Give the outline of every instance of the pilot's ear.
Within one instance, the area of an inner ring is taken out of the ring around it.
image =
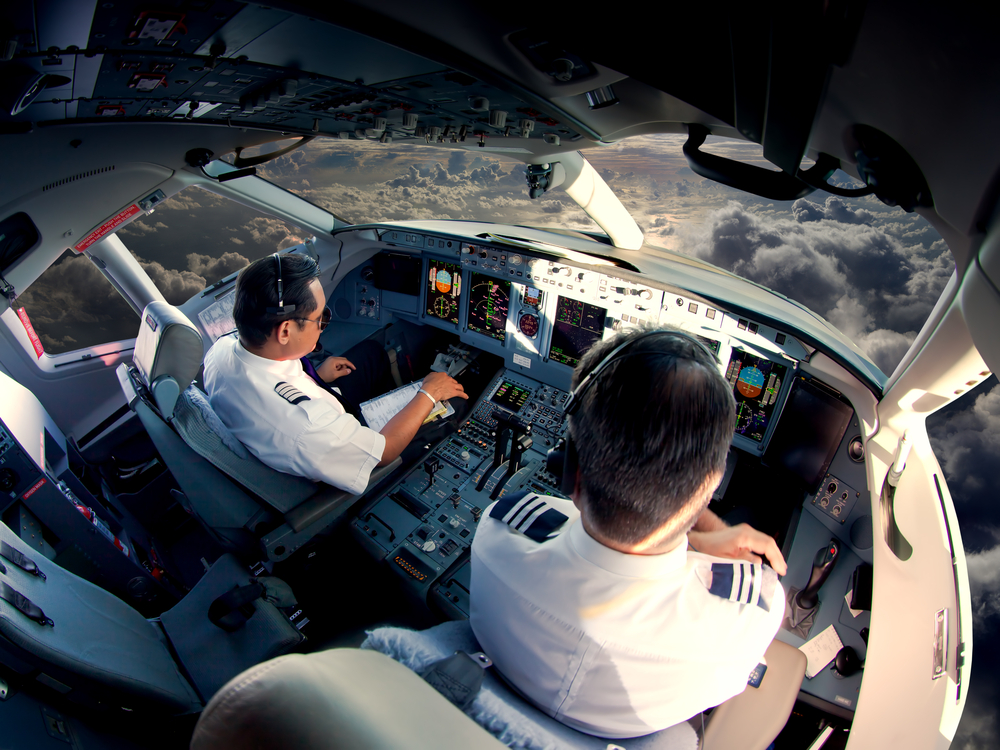
[[[274,335],[278,343],[282,345],[287,344],[290,339],[292,320],[284,320],[275,326]]]

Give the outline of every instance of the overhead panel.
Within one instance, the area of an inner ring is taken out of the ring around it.
[[[31,28],[20,36],[15,58],[40,71],[49,69],[68,80],[57,88],[48,86],[32,105],[10,119],[34,122],[68,119],[82,120],[199,122],[274,129],[283,133],[327,135],[351,140],[420,141],[474,148],[538,151],[539,141],[552,148],[582,139],[577,130],[526,100],[442,64],[350,30],[304,16],[222,0],[169,5],[119,0],[112,3],[84,3],[89,23],[83,23],[74,5],[75,29],[89,29],[89,36],[71,38],[52,25],[48,37],[67,45],[46,45],[37,53]]]
[[[292,16],[238,50],[227,50],[227,56],[245,56],[250,60],[313,73],[346,81],[360,81],[372,85],[409,76],[425,74],[442,67],[424,58],[399,49],[358,33],[300,16]]]

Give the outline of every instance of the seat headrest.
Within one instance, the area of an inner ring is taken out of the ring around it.
[[[362,748],[373,750],[389,750],[421,744],[442,750],[491,749],[504,747],[416,674],[381,653],[351,649],[335,649],[313,653],[287,655],[259,664],[229,681],[209,702],[199,719],[191,741],[191,750],[219,750],[242,747],[270,750],[293,747],[302,750],[332,750]]]
[[[164,417],[170,419],[178,395],[190,385],[202,364],[204,349],[201,333],[180,310],[165,302],[155,301],[148,304],[143,311],[133,359],[136,368],[150,389]]]

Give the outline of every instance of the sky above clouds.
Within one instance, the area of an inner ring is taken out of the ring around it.
[[[689,169],[681,153],[682,136],[644,136],[585,152],[587,157],[621,199],[645,233],[647,243],[704,260],[782,293],[822,315],[852,339],[887,375],[891,373],[915,337],[953,271],[952,257],[937,233],[923,217],[886,206],[873,197],[848,199],[817,192],[795,201],[776,203],[699,178]],[[537,226],[599,230],[578,206],[557,189],[536,200],[528,199],[523,166],[489,150],[443,151],[404,144],[361,143],[322,139],[258,167],[261,175],[354,223],[428,219],[472,219]],[[968,705],[954,748],[976,750],[999,746],[996,708],[1000,701],[1000,585],[1000,478],[989,470],[1000,451],[1000,389],[993,377],[974,391],[929,419],[927,429],[956,503],[973,587],[975,654]],[[170,302],[177,303],[256,258],[299,243],[306,235],[293,226],[191,187],[118,233]],[[83,318],[114,339],[134,335],[135,317],[114,292],[83,295],[102,281],[96,268],[83,258],[68,257],[22,295],[49,351],[82,346],[69,311],[75,303]],[[764,166],[758,146],[711,139],[705,150]]]

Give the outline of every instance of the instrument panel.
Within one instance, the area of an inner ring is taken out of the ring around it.
[[[760,456],[766,447],[796,371],[798,359],[807,353],[796,339],[687,296],[679,296],[615,275],[615,268],[556,259],[491,245],[428,239],[422,253],[423,282],[419,302],[421,323],[455,331],[465,343],[502,356],[508,369],[567,390],[574,367],[593,345],[625,328],[643,325],[671,326],[692,332],[720,359],[720,370],[732,386],[737,406],[737,427],[733,445]],[[408,243],[424,245],[424,237],[407,234]]]

